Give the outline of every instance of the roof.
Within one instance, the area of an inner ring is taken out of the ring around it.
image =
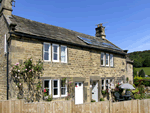
[[[128,56],[126,59],[127,62],[132,63],[135,61],[131,60]]]
[[[96,37],[81,33],[71,30],[60,27],[59,27],[52,25],[42,23],[38,22],[23,18],[18,16],[13,15],[11,16],[7,16],[5,17],[9,25],[12,24],[16,25],[14,32],[17,33],[24,33],[30,35],[32,35],[40,37],[45,37],[49,39],[55,39],[53,40],[63,41],[67,43],[67,42],[77,44],[83,46],[95,48],[100,49],[105,49],[113,52],[117,51],[115,52],[122,54],[126,54],[123,50],[118,47],[106,39],[103,39],[99,37]],[[77,36],[93,40],[93,39],[99,42],[102,42],[107,43],[112,45],[119,50],[117,50],[110,48],[102,46],[98,46],[86,43]]]

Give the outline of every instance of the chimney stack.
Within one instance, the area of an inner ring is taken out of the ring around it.
[[[0,16],[2,14],[11,16],[12,12],[12,2],[16,2],[13,0],[0,0]]]
[[[102,23],[101,23],[97,25],[97,28],[95,28],[96,32],[95,36],[97,37],[101,37],[102,39],[106,39],[105,31],[105,27],[102,26]]]

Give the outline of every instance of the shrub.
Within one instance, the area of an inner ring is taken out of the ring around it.
[[[104,101],[104,98],[100,98],[100,101]]]
[[[145,73],[143,69],[139,71],[139,77],[145,77]]]
[[[91,101],[92,102],[96,102],[93,98]]]
[[[137,99],[141,99],[141,95],[139,94],[134,94],[134,98]]]
[[[103,95],[106,95],[107,91],[106,93],[106,90],[103,90],[101,91]]]

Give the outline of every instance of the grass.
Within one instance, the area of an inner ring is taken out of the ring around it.
[[[150,75],[150,67],[142,67],[138,68],[135,68],[137,72],[138,70],[138,72],[142,69],[143,69],[146,75]]]

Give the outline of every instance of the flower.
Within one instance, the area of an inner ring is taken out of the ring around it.
[[[20,79],[20,77],[17,78]]]
[[[16,86],[17,88],[17,85]]]
[[[14,76],[17,77],[17,76],[18,75]]]
[[[30,73],[32,70],[29,70]]]
[[[118,84],[119,86],[119,83]]]
[[[20,72],[20,70],[17,71]]]
[[[28,70],[26,69],[25,69],[26,71]]]
[[[70,81],[69,83],[71,83]]]
[[[22,83],[18,84],[21,85],[21,84]]]
[[[70,94],[67,95],[70,96]]]
[[[31,61],[33,60],[31,59],[30,59]]]
[[[18,63],[15,64],[16,66],[20,64]]]
[[[46,92],[46,89],[44,89],[44,92]]]

